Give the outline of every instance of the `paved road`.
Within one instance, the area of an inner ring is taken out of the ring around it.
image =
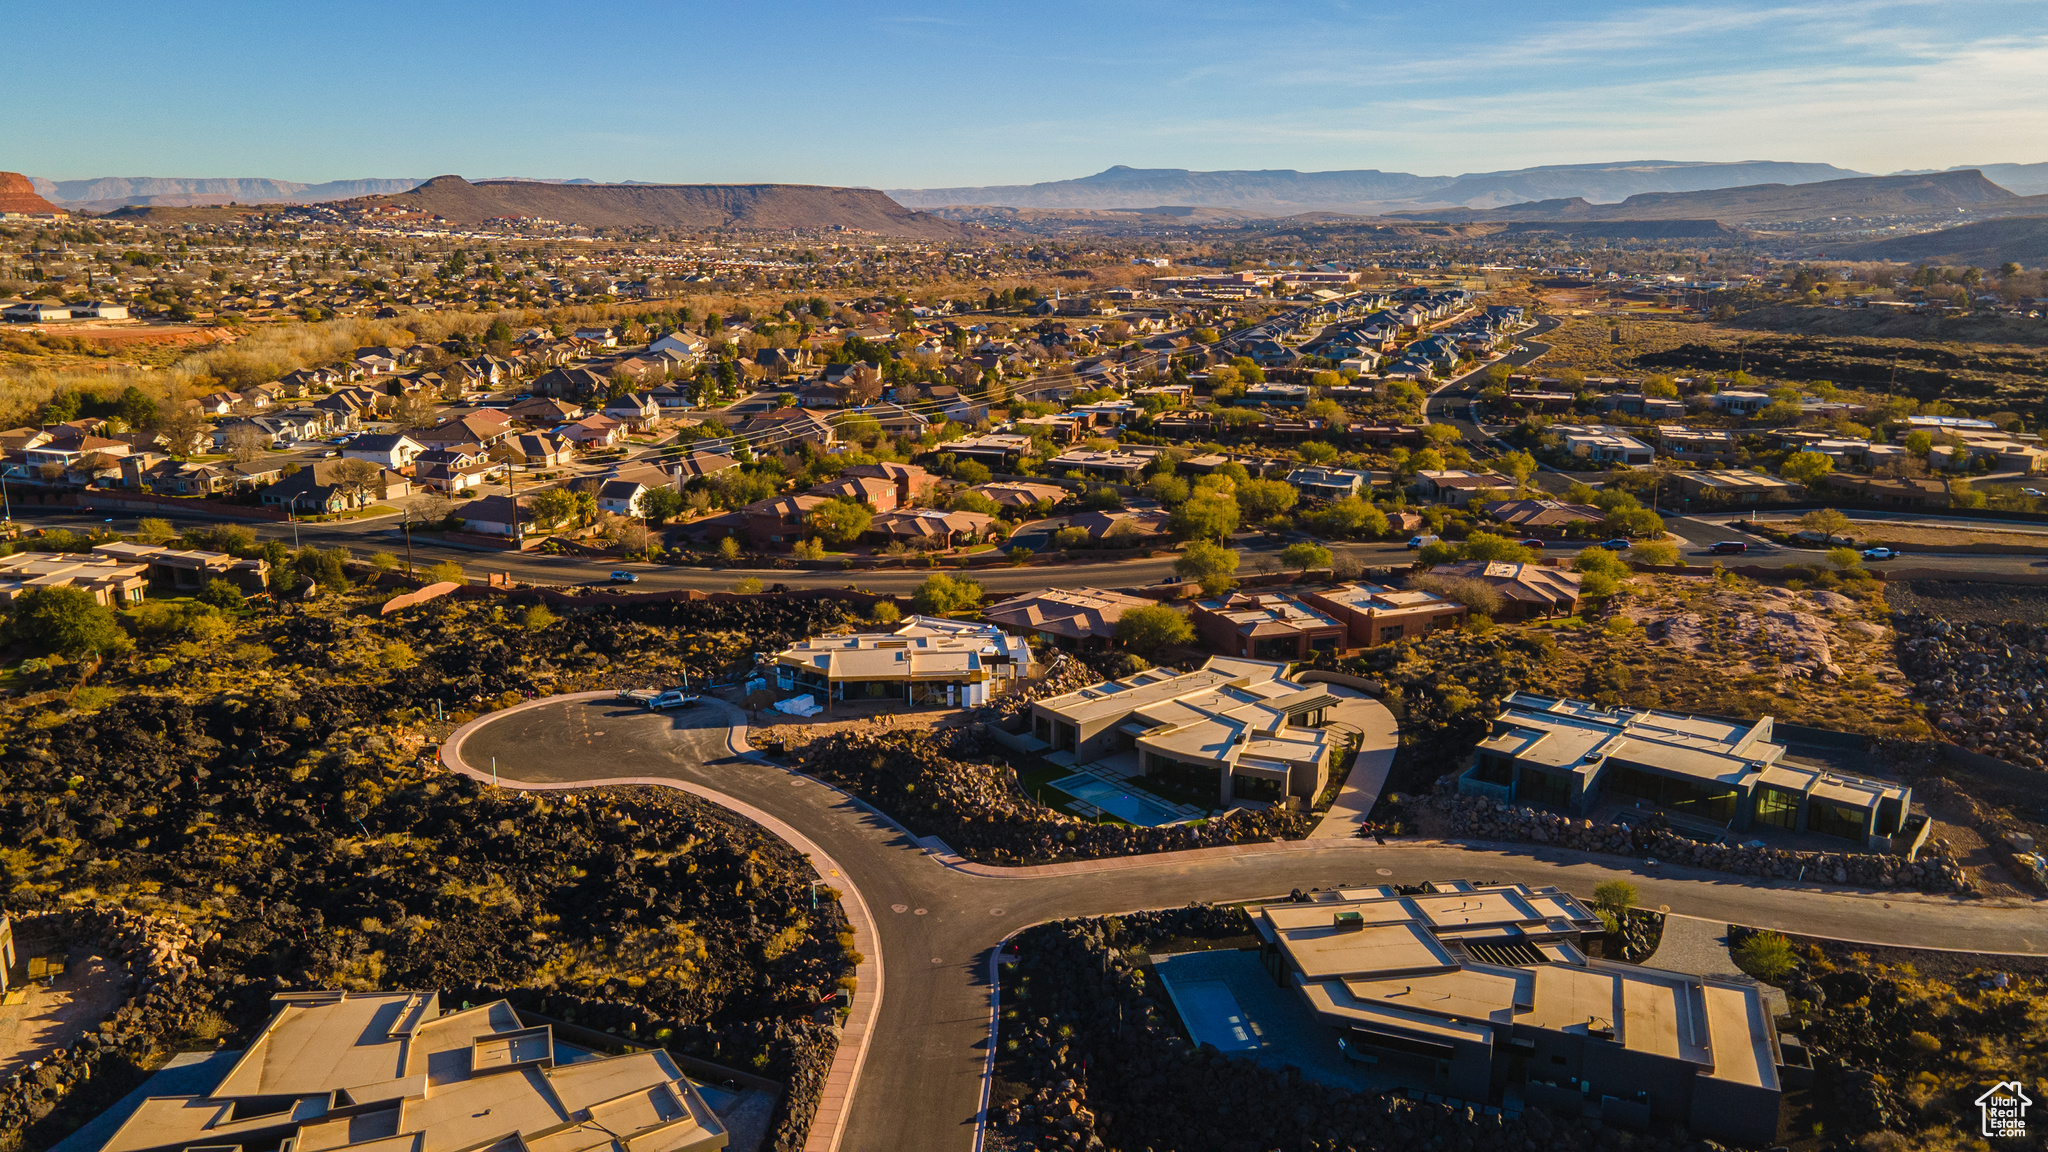
[[[1516,368],[1524,367],[1550,350],[1551,346],[1533,339],[1556,328],[1562,322],[1556,316],[1545,315],[1537,318],[1533,327],[1517,337],[1515,342],[1526,347],[1527,351],[1511,353],[1501,360],[1479,365],[1464,375],[1448,380],[1431,393],[1425,404],[1425,422],[1450,424],[1458,430],[1472,448],[1486,447],[1490,439],[1472,419],[1471,406],[1479,391],[1478,376],[1495,363],[1504,363]]]
[[[1377,845],[1357,840],[1324,840],[1255,847],[1237,855],[1167,855],[1115,868],[951,869],[921,849],[896,824],[844,794],[781,768],[725,755],[720,717],[709,711],[670,717],[625,711],[605,701],[556,701],[481,725],[460,746],[461,757],[480,769],[493,760],[505,780],[555,783],[637,777],[667,777],[713,788],[789,823],[836,860],[877,918],[886,991],[842,1148],[849,1152],[964,1151],[973,1147],[988,1035],[989,995],[985,975],[992,950],[1013,931],[1047,919],[1278,895],[1300,888],[1464,877],[1561,885],[1585,897],[1604,879],[1623,877],[1637,884],[1646,903],[1705,918],[1857,940],[1984,951],[2048,952],[2048,921],[2034,908],[1748,883],[1737,877],[1668,868],[1651,871],[1626,860],[1527,846]]]

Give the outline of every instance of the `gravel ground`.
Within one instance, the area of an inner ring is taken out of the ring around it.
[[[2048,587],[2041,586],[1953,581],[1893,581],[1886,584],[1886,600],[1894,610],[1940,615],[1957,622],[2001,623],[2011,621],[2048,624]]]

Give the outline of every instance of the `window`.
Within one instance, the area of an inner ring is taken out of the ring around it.
[[[1562,806],[1568,806],[1571,800],[1571,790],[1567,777],[1560,774],[1553,774],[1522,767],[1516,795],[1518,799],[1534,803]]]
[[[1379,628],[1378,638],[1380,643],[1388,643],[1402,639],[1406,629],[1401,625],[1392,625]]]
[[[1839,837],[1859,842],[1864,838],[1867,813],[1865,809],[1813,799],[1808,802],[1807,830],[1821,834]]]
[[[1484,783],[1504,786],[1512,783],[1514,766],[1512,759],[1492,753],[1481,753],[1477,758],[1471,778]]]
[[[1780,789],[1767,786],[1759,789],[1755,811],[1755,821],[1765,825],[1791,830],[1796,827],[1799,795]]]

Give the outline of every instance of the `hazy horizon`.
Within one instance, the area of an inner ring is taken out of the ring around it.
[[[1870,173],[2048,160],[2038,109],[2048,95],[2048,5],[1992,0],[1964,7],[1911,0],[1850,7],[1753,3],[1713,9],[1594,0],[1569,12],[1519,0],[1445,12],[1341,3],[1308,14],[1282,4],[1150,3],[965,11],[911,2],[850,9],[808,3],[753,11],[623,0],[575,14],[530,3],[437,7],[368,2],[340,20],[321,10],[227,4],[201,22],[174,8],[121,1],[88,9],[42,7],[14,12],[16,92],[89,92],[15,124],[0,167],[58,181],[153,173],[317,183],[388,173],[565,173],[537,178],[674,183],[801,183],[901,189],[1026,184],[1080,177],[1111,167],[1324,171],[1369,169],[1441,176],[1641,158],[1818,162]]]

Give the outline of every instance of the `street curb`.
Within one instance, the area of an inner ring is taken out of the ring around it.
[[[862,894],[835,860],[815,843],[781,819],[742,801],[693,782],[661,777],[624,777],[560,783],[528,783],[479,772],[460,757],[460,746],[465,738],[490,721],[550,703],[613,696],[611,692],[595,691],[539,698],[478,717],[455,731],[441,747],[438,760],[449,770],[501,787],[535,791],[642,785],[673,788],[725,808],[757,824],[805,856],[823,881],[831,882],[843,893],[841,902],[863,961],[856,968],[857,985],[833,1060],[827,1073],[803,1152],[836,1152],[850,1117],[850,1105],[868,1053],[883,994],[884,971],[875,923]],[[728,748],[746,749],[744,723],[728,730]]]

